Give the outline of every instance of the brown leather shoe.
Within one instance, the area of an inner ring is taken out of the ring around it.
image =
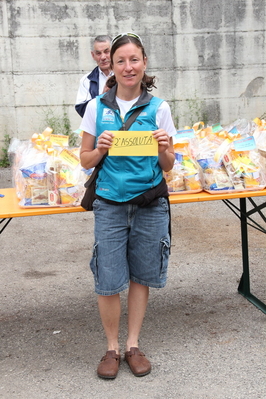
[[[151,365],[149,361],[142,352],[139,351],[139,348],[135,347],[131,347],[129,351],[125,352],[125,359],[129,366],[133,374],[138,377],[143,376],[151,372]]]
[[[97,369],[97,373],[99,377],[107,379],[114,379],[117,375],[121,359],[121,357],[118,353],[117,355],[115,350],[110,350],[106,352],[105,356],[103,356],[99,365]]]

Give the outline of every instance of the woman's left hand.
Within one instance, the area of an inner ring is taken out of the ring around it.
[[[168,134],[164,129],[160,129],[153,131],[153,137],[157,140],[158,144],[158,152],[161,153],[165,152],[169,147],[170,146],[170,142]]]

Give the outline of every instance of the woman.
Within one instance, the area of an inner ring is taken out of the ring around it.
[[[121,358],[118,339],[121,309],[119,293],[128,288],[128,335],[126,345],[125,359],[134,375],[141,376],[148,374],[152,365],[138,347],[139,336],[147,305],[150,287],[160,288],[165,286],[170,243],[169,228],[169,205],[167,188],[162,172],[172,170],[175,157],[171,138],[176,132],[172,119],[169,105],[164,101],[148,93],[154,86],[154,77],[146,76],[147,57],[140,37],[133,33],[123,33],[113,38],[110,56],[114,75],[109,82],[109,91],[93,100],[88,105],[80,127],[84,131],[80,155],[82,166],[87,169],[94,167],[111,148],[114,136],[112,132],[120,129],[135,108],[146,105],[129,130],[136,131],[151,131],[158,144],[158,156],[145,157],[137,156],[107,156],[99,173],[97,181],[96,196],[93,206],[95,221],[95,241],[92,260],[90,264],[94,277],[100,315],[107,339],[107,351],[97,369],[98,376],[104,378],[116,378]]]

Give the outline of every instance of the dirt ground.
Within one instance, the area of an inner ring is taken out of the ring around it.
[[[173,238],[167,286],[162,290],[150,290],[150,299],[141,335],[140,346],[152,363],[152,373],[139,379],[131,374],[126,363],[122,362],[117,378],[111,382],[97,378],[96,371],[99,360],[106,350],[104,336],[98,314],[97,303],[92,276],[88,266],[93,242],[93,216],[92,212],[20,218],[14,218],[1,235],[0,300],[1,304],[0,319],[0,399],[103,399],[129,399],[133,398],[176,399],[261,399],[266,397],[265,315],[236,291],[242,272],[241,240],[239,220],[221,200],[207,203],[172,205],[172,226]],[[249,227],[249,245],[251,284],[251,291],[266,303],[265,253],[266,235]],[[122,352],[126,337],[126,292],[121,295],[123,308],[120,339]],[[10,187],[12,183],[9,170],[0,169],[0,187]],[[263,198],[258,198],[257,202],[263,203]]]

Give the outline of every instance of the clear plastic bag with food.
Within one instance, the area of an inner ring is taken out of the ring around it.
[[[171,171],[164,174],[167,182],[169,192],[173,194],[179,194],[183,192],[190,193],[194,193],[202,191],[202,185],[200,173],[199,169],[197,164],[193,158],[192,151],[192,147],[191,143],[193,143],[194,131],[192,136],[188,133],[192,131],[191,130],[187,131],[178,131],[177,134],[174,138],[174,142],[175,160],[173,168]]]
[[[214,193],[218,191],[233,190],[233,186],[227,173],[224,165],[221,159],[214,160],[218,150],[223,142],[220,137],[214,136],[206,136],[204,138],[200,138],[198,142],[196,160],[199,165],[202,172],[203,182],[203,189],[211,193]]]
[[[80,165],[79,152],[79,148],[68,148],[68,136],[60,136],[52,135],[51,129],[47,128],[42,134],[34,134],[30,140],[25,142],[17,142],[11,149],[13,156],[13,182],[17,196],[20,200],[19,205],[23,207],[75,206],[80,204],[85,191],[84,184],[86,180],[86,174]]]
[[[233,184],[235,190],[239,191],[248,190],[260,190],[265,188],[266,182],[264,165],[262,164],[260,155],[256,145],[254,137],[252,136],[243,139],[232,141],[230,146],[222,158],[224,164],[228,174]]]

